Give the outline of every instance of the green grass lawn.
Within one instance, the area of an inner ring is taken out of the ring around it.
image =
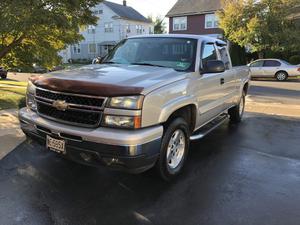
[[[25,99],[26,89],[27,83],[25,82],[10,81],[4,80],[5,81],[0,80],[0,110],[15,108],[19,108],[24,107],[26,103]]]

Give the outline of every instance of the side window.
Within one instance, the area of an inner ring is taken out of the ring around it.
[[[251,67],[262,67],[264,63],[264,61],[258,61],[253,63],[252,62]]]
[[[218,46],[218,48],[220,55],[221,59],[224,63],[225,65],[225,69],[228,70],[229,70],[230,64],[230,60],[228,54],[227,48],[224,46]]]
[[[218,59],[216,50],[214,45],[212,44],[205,44],[204,48],[203,46],[202,59],[202,65],[204,65],[208,62],[207,61],[213,60],[217,60]]]
[[[263,66],[266,67],[277,67],[281,66],[281,63],[277,61],[273,60],[267,60],[265,61]]]

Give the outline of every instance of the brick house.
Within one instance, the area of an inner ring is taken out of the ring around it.
[[[174,34],[191,34],[208,35],[214,37],[221,38],[223,37],[222,30],[218,26],[218,19],[215,12],[221,9],[221,0],[178,0],[171,10],[166,15],[169,19],[169,33]]]

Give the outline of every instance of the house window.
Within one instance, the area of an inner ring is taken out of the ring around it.
[[[149,34],[153,34],[152,27],[149,27]]]
[[[91,25],[89,25],[88,28],[88,34],[95,34],[95,26]]]
[[[136,33],[138,34],[142,34],[143,32],[143,26],[141,25],[136,25]]]
[[[75,45],[73,45],[73,53],[76,54],[80,54],[81,52],[81,45],[79,44]]]
[[[174,31],[187,30],[187,17],[174,17],[173,20],[173,29]]]
[[[113,32],[113,22],[108,22],[110,23],[106,23],[104,24],[105,28],[105,32],[107,33],[109,33]]]
[[[129,33],[131,32],[130,25],[131,24],[127,24],[126,27],[126,32]]]
[[[92,43],[88,45],[88,50],[89,54],[96,54],[97,52],[96,44],[94,43]]]
[[[206,14],[205,17],[205,29],[219,28],[217,27],[219,27],[218,24],[218,19],[216,15],[214,14]]]

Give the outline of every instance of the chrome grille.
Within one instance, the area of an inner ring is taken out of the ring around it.
[[[100,125],[102,115],[105,102],[105,98],[103,97],[82,95],[76,94],[58,92],[37,88],[36,93],[37,109],[39,114],[43,117],[55,120],[64,123],[86,127],[96,127]],[[64,110],[59,109],[53,105],[55,101],[62,101],[69,106]]]

